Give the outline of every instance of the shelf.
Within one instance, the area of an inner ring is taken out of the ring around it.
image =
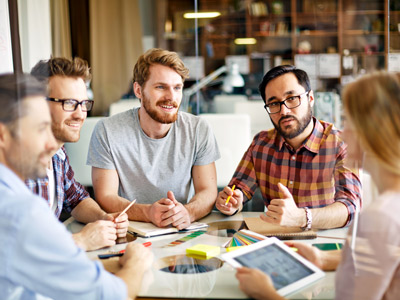
[[[385,35],[385,32],[383,31],[374,31],[358,30],[354,29],[356,30],[344,30],[344,35],[353,36],[368,36],[375,35]]]
[[[268,13],[270,14],[260,15],[254,15],[250,14],[248,15],[252,18],[282,18],[291,17],[292,15],[292,13],[284,13],[278,14]]]
[[[207,35],[206,38],[211,39],[232,39],[236,38],[236,36],[232,34],[221,35],[213,34],[209,34],[211,35]]]
[[[384,14],[384,11],[382,10],[359,10],[355,11],[344,11],[343,13],[346,15],[371,15]]]
[[[330,17],[337,17],[338,13],[336,12],[320,12],[312,13],[304,12],[301,12],[297,13],[297,15],[298,18],[307,17],[316,17],[314,16],[321,17],[325,17],[329,16]]]
[[[308,31],[304,31],[297,33],[296,32],[296,36],[301,36],[299,37],[308,36],[325,37],[323,36],[330,37],[334,37],[338,35],[338,33],[336,32],[329,32],[321,30],[312,30]]]
[[[281,38],[289,38],[291,37],[291,33],[283,34],[272,34],[268,32],[254,32],[254,35],[257,37],[264,37]]]
[[[350,55],[363,56],[384,56],[387,54],[384,52],[373,52],[369,53],[361,52],[362,51],[358,52],[350,51]]]

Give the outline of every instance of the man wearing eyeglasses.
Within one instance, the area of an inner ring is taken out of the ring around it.
[[[1,74],[0,79],[0,239],[0,299],[7,300],[72,299],[76,300],[101,299],[134,299],[139,293],[143,276],[151,266],[153,259],[151,251],[137,243],[129,243],[124,254],[119,261],[121,268],[113,274],[106,272],[100,262],[90,260],[82,249],[76,246],[67,230],[55,217],[41,198],[31,193],[24,183],[27,178],[45,177],[47,165],[58,145],[51,131],[51,119],[48,105],[45,99],[46,88],[33,77],[25,74]]]
[[[48,88],[48,102],[52,119],[51,127],[59,148],[52,158],[47,169],[47,175],[44,179],[30,180],[26,181],[27,186],[35,193],[46,199],[57,217],[59,217],[63,208],[73,216],[78,222],[88,223],[80,232],[73,235],[76,244],[87,251],[115,245],[117,237],[125,237],[128,227],[127,214],[123,215],[114,220],[118,213],[106,214],[90,196],[83,186],[74,180],[74,173],[69,163],[68,157],[63,145],[67,142],[75,142],[79,140],[81,127],[87,116],[87,112],[93,108],[93,100],[89,100],[85,84],[90,78],[90,70],[86,61],[79,58],[71,60],[64,58],[52,58],[47,61],[40,61],[33,67],[31,74],[41,81],[46,81]]]
[[[339,131],[332,124],[313,118],[311,109],[314,104],[314,96],[307,73],[288,65],[273,68],[264,77],[258,88],[265,103],[265,108],[275,128],[268,131],[263,131],[257,134],[238,166],[229,185],[220,192],[217,198],[216,207],[224,214],[231,215],[242,209],[244,202],[252,198],[256,188],[260,188],[263,199],[268,210],[265,214],[261,215],[261,219],[267,222],[284,226],[302,227],[305,231],[312,228],[324,229],[347,226],[353,218],[357,207],[361,206],[361,184],[357,174],[343,165],[346,154],[346,147],[339,135]],[[228,196],[232,197],[225,205]],[[234,184],[237,189],[231,191]]]

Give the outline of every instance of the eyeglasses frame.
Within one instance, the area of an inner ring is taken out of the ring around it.
[[[309,91],[305,91],[305,92],[298,95],[290,96],[288,97],[284,100],[278,102],[274,102],[274,103],[278,103],[280,104],[280,108],[279,111],[272,113],[268,111],[269,107],[269,104],[265,104],[264,107],[268,114],[275,114],[280,112],[281,110],[282,105],[284,105],[287,107],[285,108],[291,109],[299,107],[301,104],[301,100],[302,96],[307,94],[308,97],[311,90],[307,90]],[[286,102],[289,98],[293,98],[291,97],[299,97],[299,104],[297,106],[289,108],[286,104]]]
[[[75,99],[61,99],[50,97],[46,97],[46,100],[54,102],[61,103],[62,105],[63,110],[67,112],[75,112],[79,104],[80,105],[83,112],[90,112],[93,108],[94,101],[89,99],[85,100],[79,101]],[[71,100],[76,102],[75,106],[73,110],[66,110],[64,107],[64,102],[67,101],[71,101]],[[92,107],[88,110],[84,110],[83,102],[84,104],[85,102],[88,103],[92,103]]]

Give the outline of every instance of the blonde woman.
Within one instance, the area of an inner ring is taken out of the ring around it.
[[[363,210],[360,216],[354,251],[347,242],[343,251],[322,252],[313,247],[299,243],[293,243],[299,250],[301,254],[324,270],[333,270],[339,265],[336,274],[336,299],[400,299],[400,220],[398,216],[400,212],[400,76],[396,73],[378,72],[363,77],[348,85],[343,92],[344,111],[346,120],[343,137],[348,145],[348,159],[352,160],[360,165],[364,162],[364,169],[369,172],[378,189],[379,198],[368,207]],[[256,299],[284,299],[276,293],[269,277],[260,271],[255,269],[241,268],[236,275],[244,292]]]

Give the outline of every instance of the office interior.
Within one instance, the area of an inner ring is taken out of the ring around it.
[[[80,142],[66,146],[77,180],[86,186],[91,187],[90,169],[85,162],[89,139],[94,126],[99,119],[141,105],[132,92],[132,69],[138,57],[149,48],[158,47],[178,52],[190,71],[190,77],[185,83],[181,109],[206,118],[214,130],[221,152],[221,159],[216,162],[219,188],[225,186],[229,181],[244,152],[257,132],[274,128],[265,110],[257,87],[263,76],[271,67],[283,64],[293,64],[308,72],[316,98],[314,113],[317,118],[334,123],[338,129],[342,127],[340,94],[343,86],[364,74],[379,70],[400,71],[400,0],[153,0],[0,0],[3,22],[10,23],[9,44],[3,46],[10,51],[1,64],[1,72],[19,69],[27,73],[37,61],[52,56],[81,57],[88,61],[94,76],[89,86],[95,105],[82,130]],[[248,210],[263,210],[262,200],[249,205]],[[364,191],[366,204],[374,199],[375,191]],[[234,138],[243,140],[240,145],[231,146]],[[363,174],[363,180],[369,181],[369,174]]]

